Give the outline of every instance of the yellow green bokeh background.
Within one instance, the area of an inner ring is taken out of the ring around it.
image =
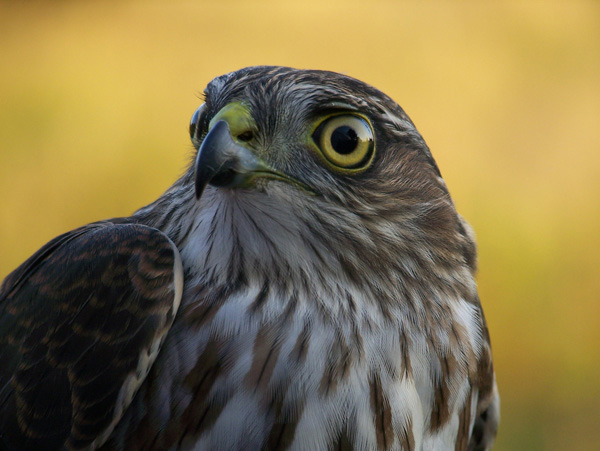
[[[18,2],[0,1],[0,279],[54,235],[94,220],[127,214],[158,197],[188,164],[192,152],[187,127],[205,84],[215,76],[249,65],[272,64],[339,71],[366,81],[392,96],[410,115],[432,149],[460,212],[471,222],[478,236],[480,257],[479,286],[492,337],[497,376],[502,399],[502,421],[496,450],[600,449],[600,1],[431,2],[373,1],[210,1],[74,1]]]

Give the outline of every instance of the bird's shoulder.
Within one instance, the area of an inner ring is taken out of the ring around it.
[[[0,288],[0,449],[48,449],[96,447],[108,436],[147,374],[176,313],[182,296],[183,272],[179,252],[169,238],[157,229],[121,219],[90,224],[59,236],[45,245],[8,276]]]

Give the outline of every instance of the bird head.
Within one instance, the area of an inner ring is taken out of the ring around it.
[[[350,197],[369,201],[370,196],[397,190],[410,191],[412,185],[419,185],[416,194],[429,183],[428,196],[437,184],[439,196],[443,196],[445,189],[436,165],[425,143],[404,111],[386,95],[362,82],[337,73],[322,71],[304,71],[279,67],[252,67],[216,78],[206,88],[206,101],[193,115],[190,127],[192,141],[198,150],[194,168],[196,197],[200,197],[207,185],[229,189],[265,188],[269,180],[287,183],[305,194],[335,198],[343,202]],[[411,172],[416,170],[424,173],[415,178]]]
[[[326,263],[361,273],[365,265],[391,264],[406,256],[405,261],[466,260],[475,253],[472,241],[455,209],[437,166],[424,140],[402,108],[387,95],[361,81],[333,72],[262,66],[246,68],[215,78],[205,89],[205,101],[192,116],[190,134],[196,152],[194,163],[172,191],[173,197],[184,196],[196,205],[190,208],[204,218],[196,222],[238,235],[220,238],[224,249],[232,242],[248,247],[251,255],[267,258],[287,253],[306,262],[323,261],[314,254],[333,256]],[[214,237],[210,229],[202,232]],[[197,231],[203,227],[189,225]]]

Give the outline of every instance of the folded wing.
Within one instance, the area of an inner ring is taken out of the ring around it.
[[[146,376],[172,323],[181,299],[183,282],[183,272],[178,251],[166,235],[156,229],[138,224],[103,222],[89,225],[57,237],[42,248],[6,278],[0,289],[0,449],[95,449],[107,439]]]

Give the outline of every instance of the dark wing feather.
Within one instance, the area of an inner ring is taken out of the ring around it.
[[[81,449],[98,447],[107,438],[145,377],[171,324],[181,299],[183,274],[179,254],[173,243],[161,231],[142,225],[105,222],[89,225],[60,236],[48,243],[7,277],[0,288],[0,449]]]
[[[470,440],[468,446],[468,451],[484,451],[491,450],[496,437],[500,416],[500,401],[497,389],[494,382],[493,390],[490,395],[485,399],[480,400],[478,407],[478,411],[483,410],[475,419]]]
[[[475,383],[478,390],[478,396],[477,409],[475,413],[475,420],[472,428],[471,435],[468,445],[468,451],[484,451],[491,450],[495,440],[499,423],[500,415],[500,401],[494,373],[491,347],[490,338],[481,304],[479,304],[480,316],[483,332],[484,344],[479,357],[478,366],[478,379]]]

